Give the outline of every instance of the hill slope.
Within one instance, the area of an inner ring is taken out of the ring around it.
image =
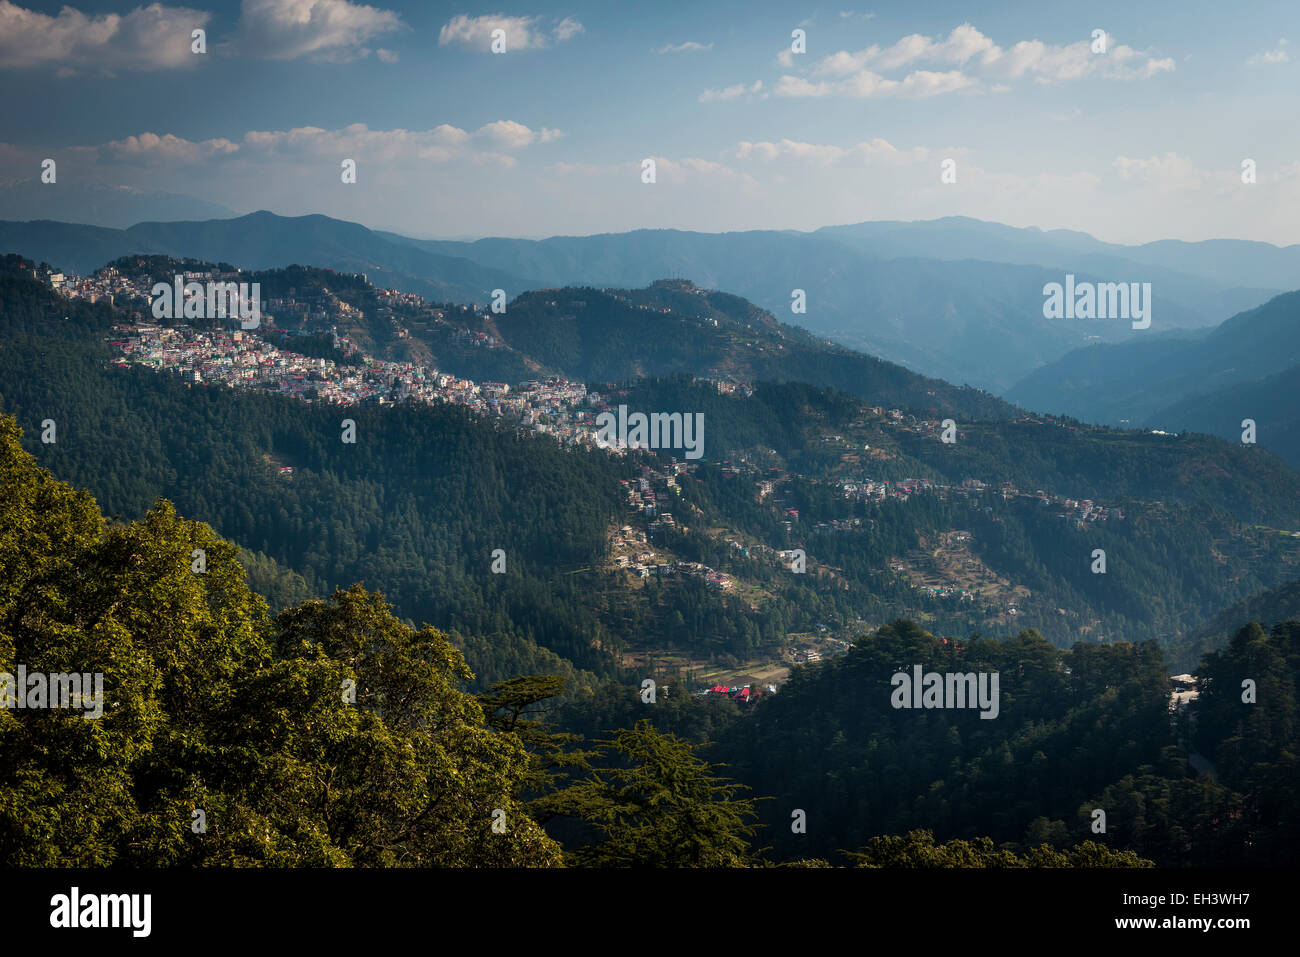
[[[1194,396],[1262,379],[1300,364],[1300,291],[1275,296],[1265,304],[1234,316],[1207,333],[1196,336],[1158,336],[1115,345],[1097,346],[1079,350],[1030,374],[1007,393],[1007,398],[1026,407],[1064,413],[1087,421],[1117,424],[1122,420],[1167,429],[1159,412]]]
[[[1181,400],[1153,415],[1150,421],[1163,423],[1165,428],[1194,430],[1220,436],[1233,441],[1239,440],[1243,433],[1242,422],[1251,418],[1256,424],[1256,441],[1300,469],[1300,364],[1258,381],[1228,386],[1208,393],[1197,394]]]
[[[1227,644],[1236,630],[1246,622],[1260,622],[1266,629],[1280,622],[1300,620],[1300,580],[1286,583],[1274,588],[1242,599],[1186,633],[1170,641],[1164,653],[1172,672],[1194,672],[1204,655],[1209,652],[1219,650]]]

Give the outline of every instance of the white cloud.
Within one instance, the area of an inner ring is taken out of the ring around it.
[[[792,75],[785,75],[780,78],[774,92],[779,96],[800,98],[805,97],[842,96],[858,98],[891,97],[925,98],[974,86],[976,81],[958,71],[935,72],[931,71],[916,71],[899,80],[888,79],[872,71],[863,70],[838,80],[814,82]]]
[[[1162,156],[1154,156],[1147,158],[1132,158],[1121,156],[1114,160],[1112,165],[1122,181],[1134,181],[1156,187],[1161,190],[1198,189],[1214,176],[1211,172],[1200,169],[1188,158],[1170,152]]]
[[[584,26],[573,17],[565,17],[554,29],[553,34],[557,42],[563,42],[586,31]]]
[[[779,79],[774,90],[774,95],[786,97],[818,97],[826,95],[832,91],[828,83],[813,83],[803,78],[791,75],[783,75]]]
[[[751,86],[742,83],[716,90],[708,88],[699,95],[698,100],[700,103],[726,101],[736,99],[747,93],[751,94],[759,94],[763,88],[762,81],[755,81]]]
[[[371,51],[365,45],[370,39],[407,28],[397,13],[345,0],[242,0],[238,34],[236,39],[220,45],[220,51],[268,59],[284,60],[308,57],[317,60],[347,61],[368,56]]]
[[[502,120],[487,124],[476,131],[475,136],[481,139],[485,139],[502,149],[520,149],[538,142],[545,143],[560,138],[563,134],[558,130],[544,128],[536,132],[522,124],[512,121]]]
[[[58,65],[63,76],[82,68],[114,70],[147,70],[195,66],[203,59],[191,52],[191,30],[205,27],[212,16],[207,12],[155,3],[137,8],[125,14],[112,13],[89,15],[69,6],[63,6],[56,17],[17,6],[7,0],[0,0],[0,68],[19,68]]]
[[[826,144],[816,144],[785,139],[778,141],[740,142],[735,151],[736,159],[768,162],[791,161],[826,167],[843,164],[863,165],[874,161],[895,165],[927,161],[933,152],[923,146],[901,151],[884,138],[875,138],[848,147]],[[944,155],[960,155],[966,152],[964,148],[946,150]]]
[[[91,164],[102,163],[124,168],[180,167],[208,161],[235,160],[244,168],[270,163],[281,169],[287,163],[299,163],[307,167],[351,158],[385,166],[418,168],[419,164],[461,161],[482,165],[513,166],[517,163],[511,154],[533,145],[551,142],[565,135],[560,130],[544,127],[536,130],[514,121],[500,119],[470,131],[446,124],[423,130],[391,129],[378,131],[360,122],[335,130],[306,126],[280,130],[249,130],[239,142],[223,138],[193,141],[171,134],[147,132],[98,145],[69,148]]]
[[[1276,49],[1271,50],[1252,56],[1246,61],[1248,65],[1285,63],[1289,61],[1289,55],[1286,49],[1287,42],[1286,38],[1280,38]]]
[[[560,21],[549,31],[541,27],[541,16],[507,16],[499,14],[474,17],[462,14],[454,17],[440,29],[439,46],[455,44],[478,52],[491,53],[492,32],[499,29],[504,31],[506,51],[547,48],[554,43],[564,42],[586,31],[576,18],[567,17]]]
[[[713,46],[712,42],[705,44],[694,41],[686,41],[682,43],[674,45],[670,44],[653,50],[656,54],[664,54],[684,52],[707,52],[712,50]]]
[[[1080,79],[1092,75],[1119,80],[1147,79],[1159,73],[1176,69],[1172,58],[1158,59],[1125,45],[1114,45],[1114,38],[1107,35],[1107,53],[1093,54],[1090,40],[1082,40],[1066,46],[1052,46],[1036,40],[1019,42],[1005,52],[996,47],[980,61],[982,69],[988,76],[1006,79],[1017,79],[1028,75],[1040,83],[1052,83]]]
[[[354,124],[338,130],[328,130],[317,127],[302,127],[278,131],[249,131],[244,138],[245,150],[288,158],[314,160],[319,157],[349,157],[387,164],[417,161],[443,163],[457,160],[512,167],[516,160],[502,151],[515,151],[537,143],[549,142],[562,135],[560,131],[545,128],[535,131],[517,122],[504,120],[486,124],[473,132],[445,124],[426,130],[372,130],[364,124]]]
[[[671,185],[680,185],[699,180],[734,182],[754,186],[754,180],[747,174],[741,173],[722,163],[697,157],[688,157],[676,160],[655,156],[657,181]]]
[[[872,82],[866,85],[865,91],[859,95],[895,95],[922,98],[960,90],[974,85],[975,81],[958,71],[937,72],[933,71],[917,71],[907,75],[902,81]]]
[[[120,161],[142,161],[146,162],[169,161],[191,163],[214,156],[223,156],[237,153],[239,145],[225,138],[219,138],[196,142],[184,139],[171,134],[158,135],[150,131],[107,143],[97,148],[102,156]]]
[[[245,146],[278,155],[310,157],[323,156],[364,156],[373,161],[388,163],[412,161],[450,162],[457,159],[510,167],[515,165],[515,159],[507,154],[535,144],[550,142],[563,136],[562,131],[546,128],[535,130],[514,121],[498,120],[484,125],[472,132],[445,123],[428,130],[372,130],[364,124],[354,124],[339,130],[327,130],[316,127],[303,127],[280,131],[251,131],[245,134]]]
[[[824,58],[814,69],[814,73],[845,76],[867,69],[890,71],[922,61],[961,65],[974,56],[996,49],[995,44],[970,24],[963,24],[952,31],[946,40],[936,40],[917,34],[906,36],[884,50],[877,45],[853,53],[841,51]]]
[[[517,149],[528,145],[535,141],[537,135],[526,126],[513,121],[502,120],[487,124],[476,131],[478,136],[487,139],[505,149]]]
[[[1158,59],[1130,47],[1109,43],[1107,54],[1092,54],[1090,39],[1062,46],[1035,40],[1021,41],[1004,50],[971,24],[965,22],[943,37],[932,38],[919,34],[909,35],[886,47],[875,45],[856,51],[841,50],[819,59],[808,70],[809,77],[786,75],[777,83],[776,95],[794,97],[841,96],[863,98],[896,96],[921,98],[981,87],[988,80],[994,93],[1009,90],[1006,81],[1028,76],[1040,83],[1053,83],[1094,75],[1123,80],[1144,79],[1175,68],[1172,58]],[[794,56],[782,54],[777,59],[786,68],[793,68]],[[910,72],[900,78],[884,75],[909,68]],[[914,69],[921,64],[949,69]]]

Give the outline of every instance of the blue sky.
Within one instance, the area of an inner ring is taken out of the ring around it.
[[[885,3],[866,6],[744,3],[576,3],[485,6],[286,0],[132,6],[121,3],[16,4],[0,0],[0,181],[33,179],[46,156],[59,161],[59,180],[186,193],[243,212],[264,208],[290,215],[318,212],[419,236],[553,235],[668,227],[709,231],[760,228],[811,229],[839,222],[966,215],[1024,226],[1080,229],[1114,242],[1228,237],[1300,243],[1300,132],[1295,121],[1300,75],[1300,5],[1293,2],[1001,3]],[[189,52],[193,27],[206,30],[207,53]],[[490,52],[491,29],[505,29],[506,53]],[[644,158],[657,160],[657,182],[640,182]],[[340,162],[357,162],[357,183],[341,183]],[[789,52],[795,28],[806,32],[807,53]],[[1255,160],[1257,182],[1241,183],[1241,162]],[[956,183],[940,182],[944,159],[956,162]],[[1090,49],[1097,29],[1106,32],[1106,53]]]

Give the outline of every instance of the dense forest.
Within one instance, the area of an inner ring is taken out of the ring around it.
[[[110,367],[91,337],[113,321],[108,307],[74,304],[63,320],[34,281],[7,280],[0,341],[0,378],[6,410],[35,415],[31,445],[58,474],[91,487],[112,515],[139,516],[162,495],[187,514],[197,514],[258,556],[259,581],[275,588],[269,596],[277,608],[306,589],[320,595],[343,583],[364,582],[395,596],[404,617],[431,620],[495,646],[479,665],[490,661],[503,678],[523,670],[608,666],[591,647],[601,628],[582,598],[552,582],[554,570],[573,571],[599,559],[616,504],[616,465],[604,455],[565,453],[550,440],[490,426],[458,408],[355,409],[344,412],[263,395],[196,387],[140,369]],[[33,442],[46,418],[59,424],[56,443]],[[361,439],[353,445],[341,442],[342,418],[354,418]],[[492,549],[507,551],[507,574],[490,574]],[[283,464],[295,468],[291,477],[276,474]]]
[[[659,724],[699,723],[700,699],[675,707],[647,706],[630,685],[615,703],[586,692],[558,703],[563,676],[516,677],[473,696],[464,659],[441,631],[400,623],[381,596],[358,586],[272,614],[247,584],[237,548],[163,501],[134,523],[106,519],[91,496],[56,480],[21,449],[14,420],[0,418],[0,673],[97,673],[99,718],[85,721],[76,701],[47,701],[8,678],[0,721],[0,860],[9,865],[266,866],[760,866],[778,863],[883,867],[966,867],[1293,864],[1297,847],[1295,731],[1300,673],[1300,623],[1246,627],[1203,663],[1204,693],[1190,713],[1171,716],[1158,644],[1079,645],[1063,653],[1029,630],[1005,641],[939,639],[901,620],[864,637],[840,660],[804,669],[751,714],[719,713],[706,750]],[[998,673],[1003,679],[996,721],[962,710],[891,707],[890,676],[911,666]],[[1189,747],[1215,762],[1218,781],[1188,769]],[[581,733],[594,723],[607,729],[596,740]],[[735,780],[708,755],[726,755]]]
[[[720,714],[710,752],[729,755],[738,781],[655,720],[688,721],[704,701],[674,710],[646,706],[630,686],[611,710],[587,694],[553,707],[564,677],[519,677],[472,696],[463,657],[437,629],[399,623],[381,597],[358,586],[272,614],[247,586],[237,548],[163,503],[132,523],[104,519],[91,496],[53,479],[19,447],[17,425],[0,420],[0,568],[0,672],[99,672],[101,719],[49,706],[0,709],[0,857],[7,865],[534,866],[758,866],[782,861],[870,866],[1140,866],[1144,863],[1292,863],[1296,845],[1296,684],[1300,677],[1300,623],[1245,627],[1205,662],[1206,691],[1192,715],[1171,721],[1159,646],[1079,645],[1064,654],[1030,631],[1008,640],[943,641],[904,621],[860,639],[846,658],[804,670],[750,715]],[[985,723],[976,713],[889,708],[889,674],[913,664],[1004,675],[998,719]],[[1219,782],[1193,776],[1183,755],[1188,736],[1218,767]],[[575,730],[593,722],[611,728],[597,741]],[[1257,684],[1258,698],[1238,696],[1245,676]],[[1106,810],[1108,828],[1095,830],[1095,809]],[[807,830],[787,826],[799,814]]]
[[[1076,842],[1092,835],[1096,808],[1105,812],[1107,842],[1168,866],[1273,866],[1296,860],[1298,770],[1293,749],[1299,630],[1294,622],[1278,625],[1270,635],[1255,624],[1238,632],[1224,651],[1209,656],[1202,674],[1210,683],[1192,711],[1171,718],[1164,665],[1155,643],[1102,646],[1084,643],[1060,652],[1030,630],[1006,640],[978,639],[961,644],[933,637],[909,622],[897,622],[858,642],[849,656],[798,671],[778,695],[757,709],[751,721],[729,728],[723,741],[741,782],[760,782],[778,798],[759,809],[782,853],[826,854],[924,823],[942,837],[964,840],[980,834],[1019,847]],[[919,712],[890,708],[890,675],[915,664],[944,673],[997,672],[1001,677],[1001,709],[997,720],[984,721],[973,711],[942,709]],[[1195,728],[1191,745],[1217,767],[1217,777],[1199,776],[1188,767],[1188,722]],[[807,813],[807,834],[793,834],[782,824],[796,807]],[[1242,702],[1243,677],[1253,677],[1260,689],[1256,703]]]
[[[988,393],[924,377],[905,368],[822,340],[795,326],[777,322],[772,315],[737,296],[702,289],[684,280],[661,280],[644,289],[616,290],[575,287],[527,292],[511,302],[503,314],[489,316],[490,328],[515,350],[577,379],[605,381],[641,376],[652,378],[680,374],[777,382],[815,382],[851,393],[860,398],[911,408],[937,408],[948,414],[984,419],[1007,418],[1015,408]]]

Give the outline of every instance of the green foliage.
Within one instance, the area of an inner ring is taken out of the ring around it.
[[[590,770],[590,753],[577,748],[583,737],[575,733],[552,731],[544,716],[556,709],[556,700],[565,694],[566,678],[552,675],[533,675],[498,682],[477,697],[489,725],[499,731],[516,736],[528,751],[531,766],[525,780],[526,792],[534,798],[529,804],[529,814],[540,824],[546,824],[554,815],[547,796],[577,771]]]
[[[942,641],[910,622],[900,620],[858,640],[848,655],[795,671],[776,696],[759,702],[751,718],[732,727],[720,744],[742,782],[774,798],[761,812],[778,855],[832,853],[839,847],[862,845],[875,836],[905,833],[923,824],[948,839],[987,836],[1000,843],[1020,841],[1037,816],[1069,817],[1084,800],[1136,766],[1161,761],[1162,749],[1173,742],[1164,675],[1156,643],[1103,645],[1079,643],[1069,652],[1058,651],[1032,630],[1003,641],[976,638]],[[981,719],[975,709],[895,709],[891,703],[891,675],[915,666],[942,673],[999,673],[1000,708],[995,720]],[[790,833],[790,808],[807,811],[808,834]],[[1088,833],[1085,825],[1071,832],[1080,837]]]
[[[1032,849],[1022,856],[1008,849],[995,850],[991,839],[957,840],[935,845],[933,834],[927,830],[915,830],[901,836],[884,836],[873,838],[864,850],[846,855],[860,867],[877,868],[950,868],[1101,867],[1137,868],[1154,866],[1152,862],[1141,858],[1129,851],[1120,852],[1091,841],[1086,841],[1062,851],[1044,845]]]
[[[712,774],[715,767],[697,758],[691,745],[672,735],[658,732],[644,720],[631,729],[622,729],[596,747],[604,763],[588,778],[552,795],[548,803],[554,814],[583,819],[600,837],[571,851],[573,864],[591,867],[735,867],[751,865],[753,859],[749,841],[754,833],[754,800],[735,797],[741,788]]]
[[[559,849],[528,816],[514,795],[527,784],[530,761],[523,742],[488,725],[476,698],[459,688],[471,676],[459,652],[434,628],[412,629],[393,618],[384,600],[358,587],[287,610],[272,622],[263,599],[248,590],[236,547],[161,502],[138,523],[106,526],[89,496],[56,482],[21,450],[12,418],[0,418],[0,570],[0,671],[101,673],[104,714],[94,721],[66,708],[0,709],[0,860],[7,865],[521,866],[558,864]],[[192,571],[193,549],[206,552],[206,571]],[[191,830],[195,809],[206,814],[206,833]],[[506,832],[490,830],[496,809],[505,811]],[[356,704],[346,700],[346,681],[355,681]]]
[[[1294,580],[1246,598],[1221,611],[1203,624],[1170,641],[1166,651],[1172,669],[1179,672],[1192,672],[1206,653],[1219,649],[1226,644],[1242,622],[1259,622],[1266,627],[1288,620],[1300,620],[1300,580]]]

